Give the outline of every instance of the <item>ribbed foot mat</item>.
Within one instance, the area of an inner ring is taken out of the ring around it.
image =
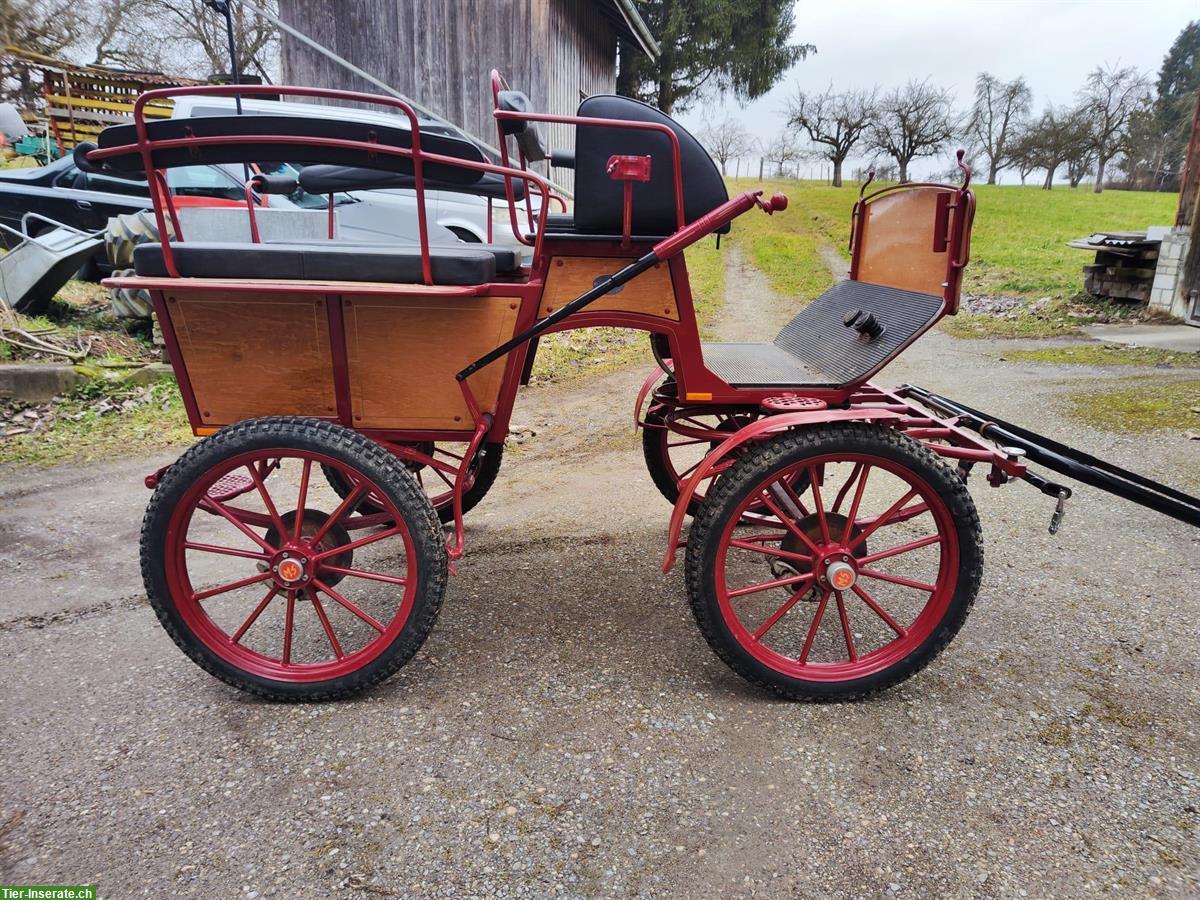
[[[844,385],[862,380],[896,355],[901,348],[934,321],[944,304],[941,297],[854,281],[839,282],[794,317],[770,344],[705,344],[702,349],[706,367],[727,383],[741,387],[794,387]],[[885,327],[881,335],[870,340],[844,324],[845,315],[855,309],[874,316]]]

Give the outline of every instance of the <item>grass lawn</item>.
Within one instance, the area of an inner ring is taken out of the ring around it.
[[[1103,429],[1119,433],[1144,432],[1160,428],[1200,430],[1200,380],[1166,380],[1152,376],[1124,380],[1122,388],[1078,391],[1070,396],[1070,414],[1078,420]]]
[[[972,257],[964,278],[963,294],[1011,296],[1041,302],[1036,309],[1023,308],[1007,316],[961,314],[942,325],[950,332],[962,337],[1034,337],[1070,333],[1082,322],[1117,319],[1141,312],[1137,305],[1098,302],[1082,293],[1082,266],[1092,260],[1088,253],[1066,247],[1066,241],[1101,230],[1137,230],[1174,221],[1177,194],[1108,190],[1098,195],[1085,188],[1058,187],[1048,192],[1033,186],[976,186],[977,208],[973,232]],[[818,281],[825,271],[811,245],[824,240],[846,258],[850,215],[859,190],[857,184],[835,189],[822,182],[786,180],[765,182],[743,179],[730,181],[731,191],[762,187],[768,194],[782,190],[790,199],[789,209],[770,219],[750,212],[734,223],[734,235],[757,245],[770,226],[785,234],[768,240],[764,249],[755,249],[751,258],[767,272],[777,290],[804,295],[812,288],[804,283],[809,276]],[[812,270],[812,276],[793,270],[803,267]],[[771,259],[773,243],[779,258]]]

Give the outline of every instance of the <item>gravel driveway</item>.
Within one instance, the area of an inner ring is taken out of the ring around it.
[[[1200,892],[1200,628],[1200,531],[1081,488],[1058,537],[1046,534],[1051,502],[1025,485],[973,489],[985,528],[987,563],[980,598],[961,635],[928,670],[893,691],[857,705],[789,705],[748,687],[709,652],[687,609],[681,571],[659,573],[668,511],[646,476],[628,410],[642,372],[630,370],[581,385],[532,389],[519,402],[516,423],[537,433],[509,454],[495,490],[468,519],[468,551],[432,637],[413,663],[381,688],[355,701],[323,706],[274,706],[245,697],[202,673],[171,644],[144,601],[135,559],[144,477],[161,459],[37,472],[0,471],[0,678],[0,883],[95,883],[105,897],[621,896],[774,897],[1196,895]],[[1134,373],[999,362],[1008,344],[959,342],[936,332],[922,340],[880,380],[914,381],[1196,491],[1200,478],[1200,446],[1170,432],[1135,438],[1090,430],[1063,418],[1064,393]],[[778,304],[764,302],[755,314],[778,317]]]

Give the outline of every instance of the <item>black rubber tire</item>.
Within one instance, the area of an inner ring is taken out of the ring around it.
[[[114,276],[119,277],[134,275],[134,251],[138,245],[159,241],[157,222],[153,211],[145,210],[134,213],[117,216],[109,219],[105,236],[105,250]],[[150,318],[152,314],[152,302],[148,291],[123,288],[110,289],[110,298],[114,314],[119,318]]]
[[[171,639],[200,667],[234,687],[273,701],[326,701],[349,697],[377,684],[394,674],[414,656],[434,627],[443,599],[449,567],[444,537],[429,500],[397,458],[382,447],[351,430],[329,422],[299,417],[271,417],[244,421],[221,430],[193,446],[166,472],[156,489],[145,514],[141,535],[141,564],[144,583],[151,605]],[[253,450],[290,448],[314,451],[333,456],[362,472],[386,492],[404,517],[413,542],[415,557],[409,564],[420,572],[419,585],[409,620],[389,646],[362,668],[326,681],[299,684],[270,679],[245,672],[213,653],[189,628],[179,614],[169,590],[165,571],[166,531],[174,510],[191,484],[213,466],[231,456]]]
[[[496,480],[501,465],[504,445],[500,443],[486,443],[481,446],[479,468],[471,488],[463,494],[463,515],[473,508],[482,500]],[[336,471],[323,466],[322,470],[329,484],[339,496],[345,497],[348,487]],[[454,517],[452,503],[444,503],[441,507],[433,507],[439,519],[443,524],[452,522]],[[375,508],[369,501],[364,504],[363,509]]]
[[[665,429],[662,415],[649,409],[644,417],[644,424],[642,430],[642,446],[646,467],[655,486],[666,500],[673,506],[677,503],[679,496],[679,486],[674,474],[666,468],[663,443],[670,432]],[[695,517],[700,507],[700,501],[694,499],[689,502],[687,514]]]
[[[717,655],[739,675],[786,698],[820,701],[843,701],[863,698],[902,682],[926,667],[960,630],[974,602],[982,578],[983,556],[982,532],[975,505],[963,482],[938,456],[918,442],[890,429],[861,422],[820,426],[789,432],[755,446],[719,479],[693,522],[687,543],[686,576],[690,605],[703,635]],[[945,502],[955,523],[960,549],[958,581],[944,616],[926,640],[899,662],[874,674],[843,682],[822,682],[797,679],[770,668],[750,654],[734,637],[719,610],[714,583],[716,560],[726,523],[752,488],[774,472],[813,456],[839,451],[870,454],[904,465],[921,477]]]

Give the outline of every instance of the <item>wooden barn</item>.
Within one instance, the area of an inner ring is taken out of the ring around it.
[[[615,90],[618,38],[634,43],[653,56],[658,48],[631,0],[350,0],[336,4],[318,0],[279,0],[280,18],[345,59],[493,146],[497,140],[488,79],[490,69],[500,68],[512,86],[527,93],[539,111],[573,115],[582,97]],[[285,33],[281,47],[283,83],[375,91],[369,84]],[[573,147],[572,128],[556,124],[546,129],[549,147]]]

